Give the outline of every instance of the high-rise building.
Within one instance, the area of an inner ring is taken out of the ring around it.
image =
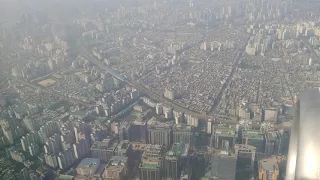
[[[74,123],[74,125],[73,130],[75,134],[76,142],[80,141],[79,140],[90,136],[91,132],[91,129],[89,125],[80,120],[79,120]],[[81,111],[75,112],[73,116],[77,119],[83,119],[85,115],[85,113]]]
[[[278,155],[282,154],[282,149],[283,145],[282,138],[282,134],[278,131],[274,131],[270,132],[267,132],[265,135],[265,154],[268,155]]]
[[[72,144],[75,143],[76,139],[75,137],[75,133],[72,131],[68,130],[65,128],[64,128],[60,131],[62,131],[61,136],[61,142],[64,142]]]
[[[156,106],[156,114],[161,115],[163,114],[163,108],[162,104],[158,103]]]
[[[173,115],[172,111],[168,109],[169,110],[167,110],[164,112],[165,118],[170,120],[173,119]]]
[[[37,123],[35,119],[29,118],[24,118],[23,121],[26,127],[30,132],[35,131],[37,131],[39,128],[39,123]]]
[[[50,154],[55,154],[55,155],[59,153],[61,149],[61,145],[60,136],[57,134],[53,135],[53,136],[49,138],[49,140],[45,142],[44,147],[45,153]]]
[[[38,133],[40,137],[40,141],[41,143],[45,143],[48,139],[50,137],[56,133],[58,132],[58,126],[56,122],[50,121],[45,124],[46,125],[41,126],[38,132]]]
[[[177,179],[178,177],[179,163],[179,159],[178,155],[176,155],[173,151],[169,151],[165,156],[163,166],[164,175],[162,175],[166,178],[168,178]]]
[[[57,157],[56,155],[44,154],[46,164],[51,167],[53,168],[57,168],[59,166]]]
[[[129,130],[129,140],[132,142],[138,142],[147,143],[147,125],[146,121],[139,121],[137,120],[132,123],[131,124]]]
[[[28,133],[26,136],[22,136],[22,138],[20,139],[22,147],[22,148],[24,151],[28,151],[29,145],[34,144],[39,144],[40,140],[39,134],[36,132],[30,132],[32,133]]]
[[[10,144],[13,144],[14,142],[13,134],[11,129],[9,128],[1,128],[3,129],[3,133],[6,138]]]
[[[265,159],[261,160],[258,162],[259,174],[259,180],[277,180],[279,175],[279,167],[276,158],[271,158],[269,159]]]
[[[129,132],[130,124],[126,122],[120,124],[119,133],[119,140],[121,141],[125,140],[129,140]]]
[[[194,134],[194,130],[193,126],[192,126],[185,124],[175,124],[172,129],[173,133],[173,143],[178,143],[193,144]]]
[[[319,106],[320,108],[320,88],[313,88],[301,94],[295,106],[295,110],[292,128],[291,133],[286,173],[286,180],[314,179],[319,179],[320,177],[319,171],[320,163],[320,152],[319,154],[320,147],[319,140],[320,132],[318,128],[320,125],[319,117],[320,115]]]
[[[242,144],[250,145],[255,147],[257,148],[256,150],[257,152],[264,153],[264,145],[265,139],[264,141],[264,136],[260,131],[248,130],[244,130],[243,128],[242,133]]]
[[[179,124],[184,123],[184,113],[176,110],[173,110],[173,116],[175,120],[175,124]]]
[[[133,89],[130,95],[132,100],[137,99],[139,96],[139,91],[138,91],[134,89],[134,91]]]
[[[230,4],[228,7],[228,18],[231,18],[233,15],[232,8]]]
[[[172,143],[172,123],[163,123],[156,120],[154,117],[150,119],[147,124],[148,126],[148,141],[150,144],[154,144],[165,145],[170,146]]]
[[[76,160],[74,150],[75,149],[71,148],[63,152],[60,152],[58,156],[58,160],[59,168],[64,170],[68,168],[75,163]]]
[[[89,139],[81,139],[80,141],[74,144],[73,145],[74,152],[75,154],[75,158],[79,159],[83,157],[85,155],[90,151],[90,144]]]
[[[216,151],[212,156],[212,165],[211,176],[215,179],[220,179],[235,180],[236,174],[236,169],[237,159],[236,155],[230,153],[226,151]]]
[[[36,144],[30,144],[29,148],[29,152],[31,156],[35,156],[39,154],[40,152],[39,146]]]
[[[170,88],[165,88],[164,96],[169,99],[172,100],[174,100],[176,95],[176,93],[174,89]]]
[[[207,132],[208,134],[212,134],[212,127],[213,129],[212,119],[208,119],[207,122]]]
[[[132,147],[131,143],[127,140],[123,140],[125,141],[120,141],[115,150],[116,157],[117,156],[122,156],[129,157],[129,159],[132,153]]]
[[[182,168],[182,165],[187,165],[184,160],[188,158],[185,158],[188,156],[189,148],[190,147],[189,144],[179,143],[175,143],[171,146],[173,147],[165,154],[163,162],[163,168],[162,166],[163,172],[163,177],[165,178],[178,179],[180,176]]]
[[[188,114],[185,114],[185,119],[186,123],[192,126],[197,127],[198,127],[199,123],[199,119],[198,118]]]
[[[161,169],[163,161],[163,156],[164,146],[160,145],[153,145],[155,146],[148,147],[142,155],[141,162],[139,167],[140,171],[140,180],[151,180],[149,179],[156,180],[160,180],[161,178]]]
[[[239,162],[240,166],[245,167],[246,167],[248,164],[253,171],[253,169],[256,153],[256,147],[248,145],[240,144],[236,144],[235,147],[235,154],[237,157],[237,161]]]
[[[213,134],[214,138],[214,144],[215,148],[224,150],[228,150],[226,151],[233,149],[236,142],[237,137],[238,137],[235,131],[235,128],[230,127],[218,126],[215,130]]]

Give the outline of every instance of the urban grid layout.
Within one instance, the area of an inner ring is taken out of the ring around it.
[[[320,84],[320,0],[314,0],[17,0],[0,0],[0,179],[9,180],[301,180],[320,180],[319,132]]]

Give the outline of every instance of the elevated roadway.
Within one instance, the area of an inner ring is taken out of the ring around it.
[[[209,119],[214,117],[206,114],[193,111],[183,106],[182,106],[175,102],[166,98],[163,96],[156,93],[151,90],[140,84],[136,81],[130,80],[116,71],[111,68],[96,58],[84,48],[81,55],[88,59],[90,61],[97,66],[98,66],[115,77],[124,82],[127,83],[133,87],[141,92],[146,94],[153,99],[158,100],[156,101],[160,102],[166,106],[170,107],[177,110],[178,111],[191,115],[200,119],[205,120]],[[219,94],[221,96],[224,90],[228,84],[236,69],[242,54],[239,50],[237,54],[237,59],[232,71],[229,76],[228,81],[227,81]],[[221,97],[219,97],[215,102],[215,107],[220,103]]]
[[[109,67],[102,62],[97,59],[92,55],[85,50],[86,51],[83,51],[82,55],[94,64],[98,66],[115,77],[124,82],[127,83],[133,87],[141,92],[146,94],[153,99],[154,99],[160,102],[165,105],[177,110],[185,113],[199,118],[200,119],[206,120],[210,118],[210,116],[205,115],[207,114],[202,114],[191,110],[178,104],[177,103],[162,96],[154,92],[135,81],[131,81],[129,80],[124,76]]]

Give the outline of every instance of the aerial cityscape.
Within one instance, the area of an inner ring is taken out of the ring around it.
[[[320,84],[320,0],[63,0],[0,0],[0,179],[21,180],[301,180],[320,180],[319,132]]]

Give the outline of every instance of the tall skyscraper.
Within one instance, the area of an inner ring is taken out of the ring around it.
[[[320,179],[320,142],[319,140],[320,132],[318,127],[320,127],[320,120],[319,122],[320,113],[319,109],[320,105],[320,88],[315,88],[307,91],[301,94],[297,102],[295,107],[295,111],[291,133],[287,165],[286,180],[310,179],[311,180]]]

